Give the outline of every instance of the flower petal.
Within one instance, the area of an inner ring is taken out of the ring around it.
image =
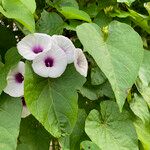
[[[65,70],[67,65],[67,59],[66,55],[57,45],[53,45],[51,49],[47,52],[41,54],[36,57],[33,61],[32,67],[35,73],[39,75],[39,76],[46,77],[56,78],[62,75],[62,74]]]
[[[33,33],[35,34],[30,34],[26,36],[19,42],[18,42],[17,46],[19,54],[23,56],[24,58],[28,60],[32,60],[38,55],[42,52],[46,52],[47,51],[51,48],[52,44],[52,40],[51,36],[47,35],[48,34],[38,33]]]
[[[24,118],[30,115],[31,114],[27,107],[25,106],[23,106],[22,113],[21,117]]]
[[[52,38],[53,41],[58,44],[59,47],[65,52],[67,56],[67,60],[68,64],[72,63],[74,60],[74,55],[75,47],[71,40],[68,38],[64,36],[60,35],[53,35]]]
[[[88,63],[86,58],[82,50],[78,48],[75,50],[75,57],[74,64],[77,71],[82,75],[86,77],[87,75],[88,67]]]
[[[8,74],[7,79],[7,85],[4,90],[4,92],[8,94],[13,97],[18,97],[23,96],[24,92],[24,81],[21,83],[16,82],[15,74],[16,76],[16,74],[21,73],[23,76],[25,71],[25,66],[24,62],[22,62],[20,61],[17,66],[16,65],[13,69],[12,68]]]

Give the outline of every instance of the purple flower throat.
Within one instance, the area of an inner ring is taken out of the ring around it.
[[[18,83],[22,83],[24,81],[24,77],[21,73],[17,73],[15,76],[15,81]]]
[[[42,47],[38,45],[39,46],[34,46],[32,49],[32,51],[36,54],[37,54],[43,51],[43,48]]]
[[[48,67],[53,67],[54,63],[54,59],[50,57],[47,57],[45,60],[45,66]]]

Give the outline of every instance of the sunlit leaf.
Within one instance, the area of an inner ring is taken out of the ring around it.
[[[0,97],[0,149],[3,150],[15,150],[17,145],[17,138],[19,134],[19,128],[21,119],[21,115],[22,107],[21,100],[17,98],[13,98],[8,96],[4,94],[3,93]]]
[[[32,2],[27,1],[19,0],[2,0],[2,7],[0,4],[0,12],[5,16],[8,18],[14,19],[21,23],[22,24],[29,30],[32,32],[34,32],[35,28],[35,24],[34,19],[33,12],[35,9],[35,1],[33,0],[30,1]]]
[[[85,126],[85,130],[87,134],[93,142],[99,146],[102,150],[138,150],[138,142],[136,133],[132,122],[129,117],[129,114],[125,111],[124,110],[121,114],[119,111],[119,109],[116,103],[111,101],[105,101],[100,103],[100,112],[99,112],[96,110],[92,110],[88,116],[86,120]]]
[[[77,27],[77,34],[86,51],[94,58],[97,64],[106,76],[108,79],[110,83],[115,94],[116,99],[120,109],[121,110],[125,101],[129,89],[131,88],[135,81],[138,74],[139,68],[141,64],[143,56],[143,45],[142,41],[140,37],[129,25],[115,21],[114,21],[109,25],[108,29],[106,28],[102,29],[102,32],[101,29],[95,24],[85,23]]]
[[[77,119],[78,106],[77,103],[78,97],[77,92],[76,90],[80,88],[84,83],[85,82],[85,78],[80,75],[80,74],[76,72],[75,68],[72,65],[68,67],[64,74],[59,78],[55,79],[47,78],[42,78],[36,75],[33,71],[29,62],[26,64],[25,83],[25,99],[28,107],[30,111],[49,132],[55,137],[59,137],[67,135],[71,133],[73,129]]]

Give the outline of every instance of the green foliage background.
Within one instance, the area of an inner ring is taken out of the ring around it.
[[[0,150],[47,150],[51,149],[76,150],[138,150],[150,150],[150,50],[150,2],[147,0],[48,0],[0,0],[0,98]],[[4,93],[3,90],[7,83],[6,79],[9,71],[15,65],[22,59],[18,53],[16,47],[16,43],[26,35],[35,32],[45,33],[50,35],[59,34],[66,36],[72,40],[76,47],[82,48],[86,55],[89,64],[88,75],[86,79],[76,72],[73,65],[69,65],[66,71],[60,78],[54,79],[41,78],[33,72],[30,62],[26,61],[25,82],[25,93],[24,95],[27,106],[31,113],[27,118],[21,119],[21,113],[22,107],[21,102],[21,98],[12,98]]]

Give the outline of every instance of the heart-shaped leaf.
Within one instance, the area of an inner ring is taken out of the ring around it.
[[[95,24],[85,23],[77,27],[77,34],[84,47],[84,48],[95,60],[97,64],[106,76],[108,79],[110,83],[115,94],[116,99],[120,109],[121,110],[125,101],[127,95],[129,90],[134,83],[138,74],[139,68],[142,61],[143,55],[143,45],[142,41],[140,37],[129,25],[115,21],[114,20],[109,26],[107,31],[105,27],[105,31],[103,33],[100,28]]]
[[[111,101],[105,101],[100,103],[100,113],[96,110],[92,110],[88,116],[86,120],[85,126],[85,130],[87,134],[93,142],[99,146],[102,150],[138,150],[138,143],[137,136],[135,131],[134,126],[132,122],[129,118],[129,116],[128,112],[124,111],[121,114],[119,111],[118,107],[115,102]]]
[[[75,69],[73,65],[69,66],[65,72],[61,77],[56,79],[46,78],[42,78],[35,74],[32,69],[30,63],[26,63],[25,84],[25,99],[28,107],[30,111],[43,125],[54,137],[60,137],[63,135],[67,135],[71,133],[73,129],[77,119],[78,106],[77,104],[78,96],[76,90],[81,87],[84,83],[85,82],[85,78],[75,71]]]

